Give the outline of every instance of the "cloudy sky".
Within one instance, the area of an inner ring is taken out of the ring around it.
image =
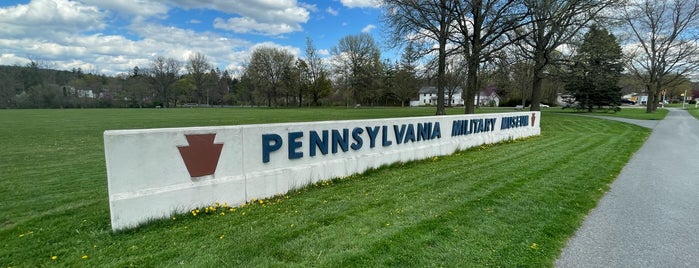
[[[381,30],[379,0],[33,0],[1,0],[0,5],[0,65],[24,65],[31,60],[46,64],[51,68],[68,70],[81,67],[84,71],[111,75],[130,71],[134,66],[145,67],[154,56],[172,57],[184,61],[193,53],[199,52],[207,56],[215,66],[233,71],[239,70],[254,49],[262,45],[286,48],[299,57],[303,57],[306,37],[311,37],[321,55],[327,55],[329,50],[344,36],[364,32],[372,33],[379,43],[383,42]]]

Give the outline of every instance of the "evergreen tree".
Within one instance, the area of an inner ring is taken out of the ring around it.
[[[590,112],[596,106],[610,106],[615,109],[620,105],[621,89],[618,84],[623,69],[621,60],[622,58],[622,50],[614,35],[609,33],[606,29],[593,27],[585,34],[583,42],[574,58],[566,84],[566,89],[574,95],[575,99],[579,102],[580,106]]]

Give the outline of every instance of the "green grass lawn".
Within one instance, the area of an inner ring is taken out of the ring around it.
[[[542,136],[476,148],[451,155],[410,163],[399,164],[338,180],[320,183],[282,196],[237,208],[217,207],[158,221],[133,230],[117,233],[111,233],[102,136],[103,130],[142,128],[245,124],[433,115],[435,109],[381,108],[344,109],[236,109],[66,110],[0,110],[0,204],[0,263],[2,267],[79,266],[95,267],[154,266],[168,267],[293,266],[305,267],[372,266],[470,266],[541,267],[552,266],[561,249],[602,195],[627,161],[649,135],[648,129],[612,121],[550,113],[542,114]],[[463,112],[457,108],[448,110],[451,115]]]
[[[687,107],[686,109],[690,114],[691,115],[698,119],[699,119],[699,109],[694,107],[694,105],[690,106],[692,107]]]
[[[543,112],[552,113],[577,114],[583,115],[606,116],[619,117],[631,119],[648,120],[661,120],[667,115],[668,111],[667,109],[659,108],[655,112],[651,113],[647,113],[645,107],[626,106],[622,106],[620,111],[615,113],[606,109],[598,109],[591,112],[584,111],[572,109],[562,109],[557,107],[543,110]]]

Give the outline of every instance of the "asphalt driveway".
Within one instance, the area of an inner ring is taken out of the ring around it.
[[[670,109],[668,116],[662,121],[621,120],[631,123],[636,123],[654,129],[647,141],[632,158],[595,209],[588,215],[581,227],[569,241],[556,263],[556,267],[699,267],[699,122],[684,110]]]

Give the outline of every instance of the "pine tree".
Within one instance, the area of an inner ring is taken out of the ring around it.
[[[585,34],[583,43],[579,48],[578,53],[574,58],[566,83],[566,89],[573,94],[579,105],[590,113],[594,107],[608,106],[616,111],[620,105],[621,93],[621,89],[618,84],[623,68],[622,61],[622,50],[614,35],[609,33],[605,28],[591,27],[589,31]]]

